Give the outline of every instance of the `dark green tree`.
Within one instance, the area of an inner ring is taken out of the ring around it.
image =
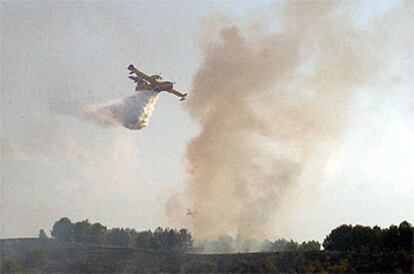
[[[88,243],[90,239],[90,235],[91,225],[88,220],[83,220],[85,221],[78,222],[73,225],[73,239],[75,242],[84,243]]]
[[[303,242],[299,247],[299,249],[302,251],[308,252],[309,251],[319,251],[321,248],[321,246],[319,242],[317,241],[311,240],[313,241]]]
[[[411,224],[406,221],[402,221],[398,228],[400,238],[400,242],[399,244],[400,248],[401,248],[412,254],[414,253],[414,238],[413,240],[414,232],[414,228]]]
[[[399,246],[400,242],[400,238],[398,226],[392,225],[391,226],[383,231],[382,236],[382,241],[383,249],[387,251],[397,250]]]
[[[90,231],[90,243],[95,244],[102,245],[106,243],[107,232],[107,228],[99,223],[95,223],[91,226]]]
[[[291,252],[300,250],[299,249],[299,244],[291,239],[287,244],[286,246],[286,250],[284,251],[289,251]]]
[[[148,230],[149,231],[143,231],[138,233],[136,240],[136,247],[141,248],[151,249],[155,249],[154,235],[153,235],[152,231]]]
[[[45,229],[40,229],[39,234],[39,236],[38,236],[40,240],[43,240],[48,239],[48,238],[44,230]]]
[[[128,241],[130,241],[129,245],[134,246],[136,243],[137,238],[138,234],[138,233],[135,229],[131,228],[126,228],[125,231],[129,234],[130,240]]]
[[[392,252],[402,250],[408,252],[412,252],[413,248],[413,241],[414,229],[409,222],[403,221],[399,226],[393,225],[386,229],[382,229],[377,226],[371,227],[367,226],[357,225],[353,227],[350,225],[343,225],[337,228],[333,229],[325,239],[323,243],[325,250],[346,251],[353,251],[361,253],[376,252],[382,251],[383,252]]]
[[[352,225],[342,225],[332,230],[329,235],[325,238],[323,242],[323,246],[325,250],[347,251],[350,251],[352,246],[352,237],[353,232]]]
[[[180,250],[183,252],[187,252],[191,250],[192,249],[193,241],[191,233],[186,229],[180,229],[179,232],[179,236]]]
[[[114,228],[110,230],[109,231],[107,235],[107,243],[111,245],[120,246],[129,246],[131,242],[131,240],[130,235],[128,231],[122,228]]]
[[[360,252],[368,252],[374,249],[375,243],[377,241],[375,232],[372,228],[368,226],[357,225],[353,227],[352,232],[352,250]]]
[[[63,217],[53,225],[53,228],[51,232],[52,237],[60,241],[71,241],[73,238],[73,225],[69,218],[65,217]]]

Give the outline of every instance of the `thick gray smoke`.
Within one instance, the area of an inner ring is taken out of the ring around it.
[[[122,125],[133,130],[138,130],[147,127],[159,96],[159,92],[148,90],[142,90],[120,101],[113,101],[100,105],[90,105],[85,108],[84,112],[87,118],[89,118],[101,125]]]
[[[325,1],[290,2],[278,16],[277,32],[270,34],[258,27],[246,28],[226,26],[221,29],[219,37],[212,37],[213,29],[218,24],[206,24],[206,33],[203,42],[204,59],[193,81],[193,89],[187,105],[188,111],[201,127],[200,133],[189,143],[187,151],[188,174],[186,181],[186,195],[192,208],[198,211],[197,215],[191,217],[190,227],[197,238],[210,238],[223,234],[258,237],[277,233],[279,227],[286,221],[294,205],[308,195],[296,189],[305,181],[311,185],[317,182],[319,173],[327,156],[335,152],[335,140],[344,130],[352,98],[357,88],[375,83],[380,75],[384,78],[387,58],[400,51],[408,48],[409,38],[392,28],[398,21],[405,8],[397,7],[368,26],[359,26],[351,19],[352,9],[345,2]],[[169,212],[182,212],[178,203],[177,210],[171,210],[175,203],[169,201]],[[180,218],[173,214],[172,219]]]

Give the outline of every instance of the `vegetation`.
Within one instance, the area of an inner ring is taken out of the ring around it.
[[[413,256],[413,241],[414,229],[412,225],[405,221],[398,226],[393,225],[384,229],[377,227],[342,225],[332,230],[326,237],[321,245],[316,240],[300,243],[280,239],[273,242],[266,240],[262,242],[238,237],[234,239],[228,236],[220,236],[215,240],[202,242],[200,246],[194,247],[191,235],[187,230],[164,229],[160,228],[139,232],[129,228],[115,228],[109,229],[98,223],[91,224],[88,220],[73,223],[67,218],[62,218],[54,224],[51,233],[54,239],[48,239],[43,229],[39,233],[39,239],[0,240],[1,262],[0,273],[137,273],[141,272],[162,273],[276,273],[280,272],[293,273],[341,273],[345,272],[354,273],[384,272],[389,273],[414,272]],[[244,251],[259,249],[254,253],[196,254],[198,248],[209,248],[213,247],[224,252],[231,252],[236,249]]]
[[[342,225],[334,229],[325,239],[323,243],[324,250],[336,251],[357,252],[376,252],[399,251],[406,251],[412,253],[413,243],[413,236],[414,230],[411,224],[405,221],[403,221],[398,227],[394,225],[390,226],[389,228],[383,229],[377,226],[372,227],[357,225],[353,227],[352,225]]]
[[[42,240],[48,239],[48,238],[45,231],[43,230],[45,229],[41,229],[39,232],[39,239]]]
[[[319,251],[321,248],[321,244],[317,241],[312,241],[299,243],[292,240],[280,239],[272,242],[267,239],[260,241],[254,239],[237,236],[235,239],[227,235],[221,235],[216,239],[199,241],[192,249],[195,253],[217,253],[219,254],[232,253],[263,252],[282,252],[305,251]]]
[[[116,228],[108,229],[100,223],[91,224],[88,220],[81,221],[76,223],[72,223],[69,218],[64,217],[57,221],[53,226],[51,234],[56,240],[64,242],[73,242],[87,244],[108,245],[112,246],[131,247],[150,249],[155,251],[169,253],[182,253],[190,251],[193,243],[191,233],[186,229],[179,230],[167,228],[163,229],[159,227],[153,232],[150,230],[138,232],[134,229],[128,228]]]

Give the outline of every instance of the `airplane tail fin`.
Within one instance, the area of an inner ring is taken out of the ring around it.
[[[132,76],[127,77],[132,80],[136,83],[138,82],[136,81],[138,81],[136,77]]]
[[[186,99],[187,93],[183,94],[183,95],[180,99],[180,101],[184,101]]]

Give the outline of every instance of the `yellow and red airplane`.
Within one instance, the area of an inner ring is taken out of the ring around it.
[[[143,90],[152,90],[158,92],[166,91],[180,97],[180,101],[186,100],[187,93],[182,93],[174,89],[173,86],[174,83],[167,81],[158,81],[163,79],[158,75],[153,75],[149,76],[144,73],[140,71],[131,64],[127,67],[131,74],[135,74],[137,76],[129,76],[130,79],[137,83],[136,91]]]

